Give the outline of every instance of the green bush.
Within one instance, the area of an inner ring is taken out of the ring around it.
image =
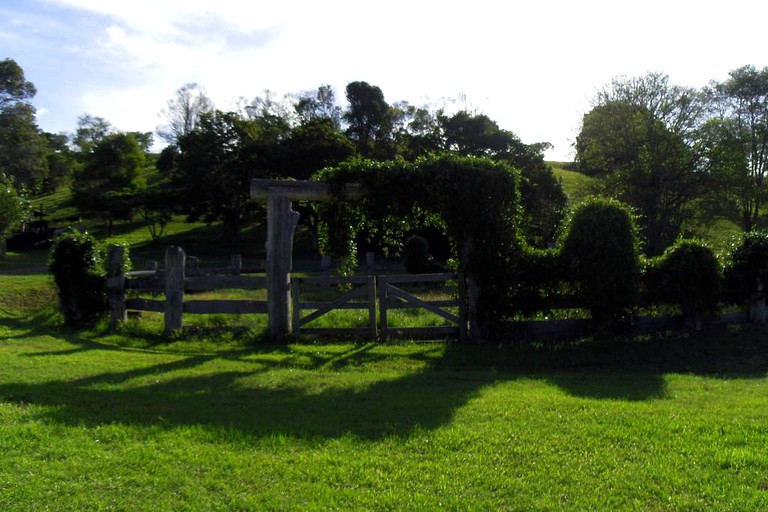
[[[559,251],[555,249],[538,249],[522,243],[519,251],[508,260],[504,275],[509,284],[508,307],[505,316],[512,318],[519,314],[527,316],[542,312],[548,312],[553,310],[551,297],[560,295],[563,275]]]
[[[84,326],[92,324],[107,311],[107,300],[102,255],[96,240],[90,235],[77,232],[68,232],[55,239],[50,255],[49,270],[53,275],[58,293],[60,308],[66,323],[73,326]]]
[[[650,297],[664,301],[679,304],[684,315],[689,318],[700,318],[714,315],[718,313],[722,279],[721,266],[712,250],[699,242],[688,240],[681,240],[666,250],[663,255],[648,261],[645,277],[645,286]]]
[[[640,250],[634,217],[629,207],[615,200],[602,198],[590,198],[576,207],[568,219],[560,244],[560,260],[565,279],[572,284],[578,296],[590,310],[596,329],[602,331],[612,326],[615,322],[626,320],[637,300],[641,276],[639,256]]]
[[[725,297],[729,302],[738,303],[747,303],[757,291],[759,282],[763,290],[763,296],[768,285],[768,231],[746,233],[738,244],[734,244],[725,271]]]

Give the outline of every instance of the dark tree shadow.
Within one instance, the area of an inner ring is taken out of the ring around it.
[[[279,369],[315,370],[322,372],[372,368],[385,359],[399,356],[372,351],[373,343],[354,345],[340,353],[302,351],[293,355],[290,347],[262,345],[238,353],[223,355],[181,355],[172,361],[126,371],[107,372],[78,379],[65,378],[43,383],[13,382],[0,385],[0,396],[4,401],[47,406],[38,413],[47,420],[68,425],[99,425],[117,423],[172,428],[185,425],[208,425],[258,438],[277,434],[303,438],[336,438],[347,435],[373,440],[388,436],[407,436],[416,428],[433,430],[451,422],[456,412],[485,388],[496,383],[531,377],[551,382],[573,396],[597,399],[638,401],[663,399],[667,395],[665,375],[670,372],[683,372],[727,378],[764,378],[768,369],[768,342],[763,331],[744,336],[617,341],[612,345],[577,343],[546,348],[506,344],[465,345],[449,344],[439,359],[430,354],[400,356],[417,360],[419,371],[394,379],[383,378],[367,385],[364,379],[353,384],[306,386],[302,381],[257,379],[259,373]],[[236,370],[210,374],[202,366],[221,357],[237,361]],[[121,350],[81,340],[77,348],[47,354],[67,357],[81,350]],[[258,356],[279,353],[279,358]]]

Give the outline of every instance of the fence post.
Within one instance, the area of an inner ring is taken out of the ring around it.
[[[123,264],[125,256],[125,247],[118,245],[110,245],[108,249],[107,266],[107,289],[110,311],[109,329],[114,330],[118,324],[124,322],[127,318],[125,287],[125,273]]]
[[[749,308],[749,320],[753,323],[765,324],[768,317],[768,311],[766,307],[764,289],[763,285],[759,277],[757,280],[756,290],[752,295]]]
[[[170,335],[176,330],[182,327],[182,322],[184,291],[185,269],[186,255],[182,248],[177,246],[170,246],[166,252],[165,258],[166,274],[165,291],[166,295],[165,310],[165,334]]]
[[[292,319],[290,313],[291,304],[290,295],[290,274],[292,267],[293,236],[299,217],[299,213],[292,210],[291,200],[285,196],[269,195],[268,200],[268,212],[267,259],[266,264],[268,303],[269,316],[268,321],[270,338],[272,342],[282,343],[292,333]]]
[[[298,337],[300,330],[301,311],[300,300],[300,278],[292,278],[291,283],[292,315],[292,333],[294,337]]]
[[[389,334],[387,324],[388,319],[387,318],[387,281],[386,276],[379,276],[378,281],[378,288],[377,292],[379,301],[379,332],[382,339],[386,339]]]
[[[242,254],[231,254],[230,264],[233,275],[240,275],[242,271]]]
[[[369,330],[370,332],[369,336],[372,341],[377,339],[377,321],[376,314],[377,304],[376,281],[375,275],[369,275],[367,280],[368,290]]]
[[[459,316],[459,339],[463,341],[468,339],[468,331],[467,327],[468,319],[467,305],[465,273],[458,273],[457,277],[458,283]]]

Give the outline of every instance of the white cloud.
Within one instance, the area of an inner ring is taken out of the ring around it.
[[[49,0],[30,7],[28,11],[0,16],[19,22],[1,38],[18,33],[23,36],[7,44],[8,48],[36,49],[35,80],[43,98],[50,98],[46,123],[69,112],[73,130],[76,116],[84,111],[105,117],[120,129],[150,131],[159,123],[157,115],[176,89],[189,81],[201,84],[220,108],[233,108],[238,97],[251,98],[267,88],[281,94],[314,88],[327,82],[335,87],[340,97],[347,82],[363,79],[382,88],[388,101],[408,100],[416,105],[465,92],[469,101],[527,142],[548,141],[556,145],[556,158],[568,158],[578,124],[597,88],[621,74],[640,75],[654,69],[669,73],[674,83],[699,87],[711,79],[724,79],[728,71],[747,63],[765,66],[763,35],[729,19],[747,11],[753,20],[765,19],[768,5],[748,0],[731,0],[724,11],[721,3],[657,0],[635,3],[594,0],[574,1],[500,2],[493,0],[418,2],[402,0],[374,3],[349,0],[258,2],[235,0],[136,0],[129,2],[94,0]],[[63,13],[71,13],[68,21],[57,21]],[[42,89],[56,90],[56,97]]]

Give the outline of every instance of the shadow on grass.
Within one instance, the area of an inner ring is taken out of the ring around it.
[[[375,344],[353,345],[341,352],[303,350],[296,353],[286,346],[257,346],[236,354],[194,355],[164,354],[174,360],[120,372],[105,372],[78,379],[63,378],[42,383],[12,382],[0,385],[2,401],[45,406],[38,413],[47,420],[74,426],[94,426],[114,423],[169,428],[190,425],[205,425],[258,437],[285,435],[300,438],[336,438],[350,434],[370,441],[388,436],[407,436],[416,428],[433,430],[449,423],[457,411],[488,386],[527,377],[549,381],[575,397],[631,401],[662,399],[666,396],[665,373],[680,372],[727,378],[763,378],[768,368],[768,348],[763,330],[715,335],[684,335],[656,339],[616,341],[609,344],[586,342],[539,348],[508,345],[447,345],[441,358],[427,352],[398,356],[386,351],[374,351]],[[65,338],[79,347],[47,354],[66,357],[83,350],[121,350],[82,340]],[[393,372],[381,372],[372,383],[370,377],[377,365],[399,356],[410,360]],[[214,369],[205,365],[223,359],[232,362]],[[265,378],[262,373],[284,371]],[[356,371],[368,377],[355,380]],[[409,374],[407,367],[419,368]]]
[[[485,372],[477,373],[471,378],[456,379],[454,374],[428,371],[390,380],[381,380],[367,386],[328,387],[315,391],[289,379],[271,383],[259,381],[254,385],[253,376],[268,369],[257,364],[250,370],[196,374],[200,366],[211,360],[212,356],[194,356],[149,367],[114,373],[105,373],[76,380],[59,380],[42,383],[12,383],[0,385],[0,395],[5,401],[46,406],[40,413],[46,420],[68,425],[94,426],[115,423],[172,428],[185,425],[204,425],[230,429],[258,437],[280,434],[301,438],[335,438],[350,434],[365,439],[378,439],[385,436],[406,436],[417,426],[426,429],[434,429],[450,421],[454,413],[482,388],[496,380]],[[166,375],[180,370],[185,374],[175,378]],[[141,379],[139,383],[125,384],[135,379]],[[361,354],[348,354],[352,360]],[[331,366],[340,364],[336,359]]]

